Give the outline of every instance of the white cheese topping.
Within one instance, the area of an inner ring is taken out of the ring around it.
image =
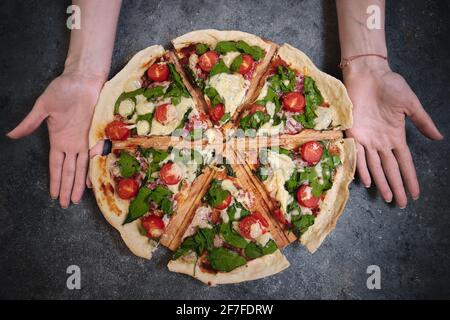
[[[127,117],[133,113],[135,107],[134,102],[130,99],[126,99],[121,102],[118,108],[118,110],[119,114],[123,117]]]
[[[183,239],[192,235],[197,231],[197,228],[212,228],[208,221],[209,216],[211,212],[211,208],[204,206],[202,206],[197,209],[193,219],[191,223],[187,229],[183,237]]]
[[[260,245],[264,247],[272,238],[271,234],[268,232],[266,232],[255,239]]]
[[[259,100],[263,100],[266,96],[268,91],[269,83],[270,82],[266,81],[257,99],[256,98],[257,102]]]
[[[222,219],[222,220],[224,223],[228,223],[229,222],[229,218],[228,214],[226,210],[222,210],[221,213],[221,215],[220,215]]]
[[[222,58],[225,64],[229,69],[231,65],[235,58],[240,55],[240,52],[234,51],[230,52],[229,52],[222,56]]]
[[[222,189],[223,189],[230,192],[231,194],[231,195],[235,196],[237,195],[239,191],[238,190],[234,185],[233,181],[230,179],[224,179],[223,181],[222,179],[221,185]]]
[[[280,134],[284,129],[283,122],[280,122],[278,125],[274,126],[273,125],[273,120],[271,119],[270,121],[266,123],[258,129],[257,134],[258,135],[260,136],[265,135],[270,136]]]
[[[281,170],[284,181],[284,182],[288,180],[291,176],[293,173],[295,168],[295,164],[289,156],[285,154],[280,154],[269,149],[267,157],[268,163],[270,166],[274,171],[279,170]]]
[[[335,110],[330,107],[327,108],[319,106],[315,111],[317,117],[314,121],[315,126],[314,127],[315,130],[323,130],[327,129],[330,125],[334,117],[334,111]]]
[[[136,108],[136,113],[139,115],[143,115],[149,113],[153,113],[153,112],[155,108],[155,104],[153,102],[143,101],[145,102],[141,102],[137,103]]]
[[[191,54],[189,58],[189,68],[194,71],[197,69],[198,57],[198,55],[194,53],[195,54]]]
[[[233,74],[221,73],[213,76],[209,81],[209,85],[217,90],[217,91],[224,101],[225,109],[225,113],[230,113],[230,115],[233,115],[238,106],[241,104],[245,96],[249,83],[249,81],[244,79],[243,75],[237,74]]]
[[[141,120],[137,122],[136,126],[137,130],[137,134],[140,136],[143,136],[148,134],[150,130],[150,125],[148,121],[144,120]]]
[[[175,106],[177,114],[176,117],[166,124],[162,124],[158,122],[154,117],[152,121],[151,135],[169,135],[178,127],[182,120],[184,115],[189,108],[194,108],[194,104],[192,99],[183,97],[178,105]]]
[[[274,117],[275,113],[276,106],[275,105],[272,101],[266,103],[266,108],[267,112],[271,117],[272,118]]]
[[[141,86],[141,82],[140,77],[136,77],[128,79],[124,86],[124,91],[126,92],[130,92],[140,88]]]
[[[263,233],[263,231],[259,222],[252,224],[250,228],[250,236],[252,239],[256,239],[262,235]]]
[[[272,197],[277,200],[280,204],[283,212],[287,212],[288,201],[290,196],[288,192],[284,187],[285,181],[281,170],[276,170],[271,177],[265,180],[264,183],[269,191]]]

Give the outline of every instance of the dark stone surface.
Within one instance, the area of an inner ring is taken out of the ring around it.
[[[91,192],[86,192],[81,204],[64,210],[48,197],[48,136],[44,125],[30,137],[12,142],[3,135],[28,113],[35,100],[53,78],[61,72],[68,43],[68,31],[65,27],[67,1],[2,1],[0,5],[0,150],[0,292],[0,298],[145,298],[152,299],[165,298],[234,299],[255,298],[278,299],[327,298],[450,298],[450,215],[449,170],[450,148],[449,141],[429,142],[408,123],[408,140],[416,163],[422,191],[420,200],[413,202],[404,210],[385,204],[372,189],[368,191],[356,182],[351,187],[351,197],[346,209],[336,228],[313,256],[296,243],[284,251],[292,266],[281,274],[255,282],[210,288],[186,276],[171,273],[165,268],[170,254],[162,248],[150,262],[134,257],[127,249],[118,235],[101,216]],[[122,9],[111,74],[115,74],[135,52],[149,45],[160,43],[167,45],[170,39],[191,30],[206,28],[237,29],[254,33],[280,43],[288,42],[304,51],[325,71],[338,76],[339,47],[334,1],[166,1],[125,1]],[[445,136],[450,137],[450,116],[448,111],[450,72],[449,27],[450,5],[444,1],[405,1],[389,1],[387,20],[388,42],[391,66],[406,78]],[[72,264],[80,265],[82,274],[82,290],[66,290],[66,267]],[[382,290],[368,290],[366,286],[366,267],[373,264],[380,266],[382,274]]]

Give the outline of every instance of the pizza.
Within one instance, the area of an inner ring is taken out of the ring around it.
[[[135,255],[149,260],[158,246],[163,246],[174,252],[168,266],[170,271],[189,275],[209,285],[234,283],[262,278],[282,271],[290,265],[281,250],[297,239],[313,253],[335,226],[349,196],[348,188],[355,171],[355,148],[353,140],[344,138],[342,131],[352,125],[351,103],[341,82],[317,69],[305,54],[287,44],[280,46],[256,36],[238,31],[200,30],[188,33],[173,40],[173,50],[166,50],[161,46],[152,46],[137,53],[120,72],[104,85],[96,106],[89,135],[90,148],[107,139],[111,141],[111,151],[91,159],[89,173],[97,203],[106,220],[119,232],[124,242]]]

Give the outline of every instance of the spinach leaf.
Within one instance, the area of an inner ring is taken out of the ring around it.
[[[225,242],[234,247],[239,248],[245,248],[247,245],[247,241],[238,233],[234,230],[233,230],[231,222],[227,222],[229,223],[222,223],[220,226],[220,232],[223,237],[225,241]]]
[[[215,51],[219,53],[220,54],[225,54],[229,52],[238,51],[237,46],[236,48],[236,43],[231,41],[221,41],[216,44]]]
[[[231,64],[230,67],[231,72],[237,72],[243,61],[243,59],[242,55],[240,55],[236,57]]]
[[[128,153],[124,151],[122,151],[117,162],[120,170],[121,176],[125,178],[129,178],[139,171],[140,167],[140,164],[136,158]]]
[[[236,48],[241,52],[251,55],[254,60],[257,61],[261,59],[264,55],[264,53],[263,49],[257,46],[251,46],[244,41],[240,40],[236,43]]]
[[[213,107],[220,103],[223,103],[223,100],[215,88],[211,87],[208,87],[205,89],[205,93],[210,100],[211,102],[211,106]]]
[[[136,196],[130,203],[128,214],[123,224],[126,224],[131,222],[139,218],[148,212],[149,208],[148,201],[150,195],[152,191],[146,187],[144,186],[139,189],[137,196]]]
[[[245,130],[249,129],[253,129],[257,130],[270,120],[270,115],[261,111],[256,111],[255,113],[246,115],[245,117],[241,118],[239,123],[240,127],[241,128]]]
[[[191,108],[193,107],[189,107],[185,114],[184,113],[183,118],[181,122],[177,128],[177,129],[181,129],[184,128],[185,124],[189,121],[189,116],[193,109]]]
[[[293,228],[294,233],[298,236],[300,236],[305,232],[306,232],[309,227],[314,224],[314,219],[316,218],[312,215],[297,215],[292,217],[291,223]]]
[[[149,100],[160,97],[164,95],[164,87],[160,86],[154,86],[156,87],[149,88],[144,91],[143,94],[147,99],[148,100]]]
[[[164,199],[169,199],[173,194],[168,188],[160,185],[159,184],[156,188],[152,190],[150,194],[149,199],[155,203],[160,207]]]
[[[213,229],[207,228],[199,228],[195,234],[191,236],[186,238],[181,245],[174,254],[172,259],[175,260],[191,252],[195,252],[197,256],[200,256],[203,252],[205,250],[209,251],[213,249],[213,242],[215,233]]]
[[[209,52],[209,48],[208,45],[202,43],[198,43],[197,45],[196,43],[196,53],[197,55],[201,55],[207,52],[208,50]]]
[[[285,183],[285,189],[291,194],[295,193],[297,189],[300,184],[300,179],[299,175],[297,171],[294,171],[291,176]]]
[[[173,205],[172,201],[167,198],[165,198],[161,201],[160,208],[165,214],[171,215],[173,212]]]
[[[230,194],[230,192],[221,188],[221,182],[218,180],[213,180],[210,187],[207,192],[205,196],[205,201],[213,207],[216,207],[220,205]]]
[[[230,118],[230,112],[226,112],[222,117],[220,120],[221,123],[223,123],[227,122]]]
[[[246,259],[235,252],[228,250],[224,248],[213,248],[208,254],[207,258],[211,265],[213,269],[218,271],[225,272],[229,272],[238,267],[246,264]]]
[[[215,75],[222,73],[229,73],[230,71],[222,59],[220,59],[219,62],[214,65],[211,70],[209,74],[209,78],[213,77]]]
[[[244,252],[247,258],[251,259],[255,259],[265,255],[270,254],[276,251],[277,247],[275,241],[272,239],[267,242],[267,244],[263,247],[259,244],[255,242],[250,242],[245,248]]]
[[[259,166],[259,168],[255,171],[255,175],[262,181],[265,181],[268,177],[268,168],[263,166]]]
[[[139,121],[144,120],[148,122],[149,122],[150,126],[150,128],[151,128],[153,116],[153,113],[146,113],[148,114],[138,115],[136,121]]]
[[[175,66],[171,63],[168,64],[168,65],[172,81],[174,81],[175,86],[181,91],[181,95],[187,98],[191,96],[190,95],[185,86],[181,78],[180,74],[176,71]]]
[[[144,93],[145,88],[139,88],[135,90],[130,92],[123,92],[118,98],[115,103],[114,108],[114,114],[117,114],[121,102],[125,100],[130,99],[136,104],[136,96]]]

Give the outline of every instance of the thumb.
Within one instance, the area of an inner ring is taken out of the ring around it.
[[[21,138],[30,134],[38,128],[42,122],[47,116],[43,109],[41,104],[38,100],[28,115],[11,131],[7,134],[8,138],[17,139]]]
[[[439,140],[444,139],[442,135],[439,131],[431,118],[425,110],[417,98],[416,98],[413,104],[414,109],[409,115],[412,121],[417,128],[422,134],[431,139],[435,140]]]

